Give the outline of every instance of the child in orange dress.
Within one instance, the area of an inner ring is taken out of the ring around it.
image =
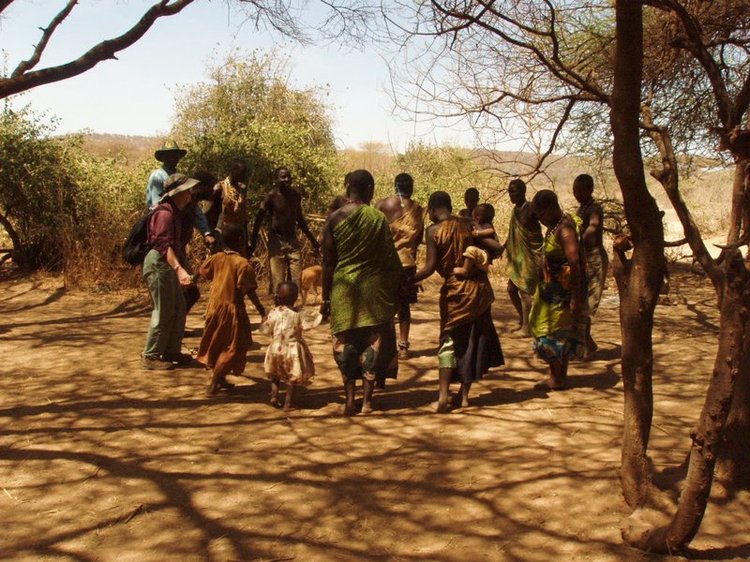
[[[286,394],[284,404],[285,412],[294,409],[293,402],[296,387],[309,385],[315,374],[313,358],[301,331],[313,328],[322,322],[320,313],[310,322],[304,320],[301,313],[292,308],[298,297],[298,289],[296,284],[290,281],[278,283],[275,300],[276,305],[269,313],[267,318],[260,328],[261,332],[273,338],[265,356],[264,369],[272,385],[270,405],[279,406],[279,388],[282,381],[286,386]]]
[[[222,389],[230,389],[235,386],[225,380],[228,374],[240,375],[244,370],[247,360],[246,356],[251,339],[251,330],[250,321],[245,307],[244,296],[248,295],[254,303],[259,303],[256,291],[257,285],[254,273],[248,260],[239,253],[243,242],[242,229],[236,225],[228,225],[223,233],[226,249],[210,256],[200,268],[199,274],[212,282],[206,314],[206,323],[196,359],[208,368],[213,368],[213,374],[205,395],[213,397]]]

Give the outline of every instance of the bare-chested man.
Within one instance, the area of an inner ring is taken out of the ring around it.
[[[300,245],[295,231],[298,225],[317,252],[321,246],[309,229],[302,211],[301,196],[292,186],[292,174],[286,167],[276,168],[273,174],[273,188],[267,195],[256,216],[251,237],[249,253],[253,253],[256,247],[260,228],[267,215],[271,218],[268,233],[268,247],[271,278],[271,292],[275,292],[277,286],[284,281],[291,280],[300,286],[301,263]]]
[[[506,252],[508,281],[507,290],[511,301],[518,314],[519,320],[519,326],[518,331],[523,335],[530,335],[528,320],[532,298],[541,274],[541,249],[543,240],[540,223],[532,211],[530,204],[526,198],[526,184],[520,179],[514,179],[509,182],[508,191],[509,197],[514,206],[510,220],[508,236],[504,245]]]
[[[375,207],[386,216],[397,252],[407,278],[413,277],[416,271],[416,263],[417,249],[423,238],[424,228],[424,210],[420,205],[411,199],[413,193],[414,183],[413,179],[408,173],[401,173],[396,176],[394,181],[396,194],[379,201]],[[411,323],[410,304],[417,303],[417,285],[409,285],[409,289],[401,295],[398,313],[399,329],[398,356],[400,360],[408,358],[410,324]]]
[[[596,314],[605,286],[608,267],[608,257],[603,244],[603,210],[601,204],[595,201],[592,196],[594,187],[593,178],[587,174],[581,174],[574,180],[573,193],[580,206],[577,211],[577,215],[582,219],[581,233],[581,243],[585,260],[585,271],[587,291],[586,322],[586,355],[593,353],[599,348],[591,336],[592,317]]]

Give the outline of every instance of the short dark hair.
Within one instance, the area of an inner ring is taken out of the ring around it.
[[[297,285],[293,281],[287,280],[278,284],[276,288],[276,294],[281,304],[291,306],[296,302],[299,291]]]
[[[443,208],[449,210],[447,211],[452,212],[452,204],[450,195],[444,191],[436,191],[431,194],[428,201],[428,208],[437,209]]]
[[[466,197],[471,196],[476,198],[478,200],[480,195],[478,189],[474,187],[471,187],[465,190],[464,197]]]
[[[285,170],[291,174],[291,172],[288,167],[284,166],[280,166],[280,167],[275,168],[272,173],[272,179],[275,180],[277,179],[281,171]]]
[[[526,193],[527,187],[524,181],[519,178],[515,178],[510,181],[508,186],[508,190],[514,190],[524,194]]]
[[[399,173],[395,178],[394,183],[397,193],[409,197],[413,194],[414,182],[412,176],[407,173]]]
[[[490,203],[484,203],[480,204],[475,208],[474,213],[478,215],[483,223],[490,223],[494,220],[495,214],[495,209]]]
[[[221,232],[224,244],[231,250],[239,252],[242,250],[241,246],[244,239],[243,233],[243,229],[239,224],[229,223],[222,227]]]
[[[242,159],[238,158],[231,161],[229,165],[229,172],[231,173],[238,172],[242,172],[247,173],[248,166],[246,161]]]
[[[199,181],[199,183],[193,190],[193,192],[199,200],[209,200],[212,198],[214,185],[217,183],[217,177],[207,170],[200,170],[190,175]]]
[[[349,183],[347,187],[347,195],[354,196],[366,203],[369,203],[373,196],[374,184],[374,179],[372,175],[369,171],[362,169],[352,171],[349,177]]]
[[[543,189],[536,193],[531,201],[532,207],[535,211],[541,210],[545,210],[554,206],[559,207],[558,199],[556,193],[547,189]]]
[[[594,181],[591,175],[587,174],[581,174],[576,177],[574,181],[574,185],[577,184],[582,188],[586,189],[589,191],[593,192],[594,186]]]

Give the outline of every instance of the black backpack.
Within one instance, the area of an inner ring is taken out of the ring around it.
[[[150,249],[150,247],[147,242],[148,238],[148,223],[155,209],[148,211],[140,216],[131,228],[123,246],[122,253],[124,261],[131,265],[142,265],[146,255]]]

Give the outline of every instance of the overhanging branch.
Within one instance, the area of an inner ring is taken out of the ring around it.
[[[177,0],[173,2],[162,0],[150,8],[133,27],[123,34],[115,38],[101,42],[76,59],[67,63],[34,71],[21,71],[17,76],[15,71],[10,78],[0,78],[0,99],[42,85],[52,83],[76,76],[92,68],[102,61],[115,58],[116,53],[132,45],[142,37],[160,17],[175,15],[195,0]],[[40,57],[44,49],[39,50],[39,44],[35,50],[34,55]],[[76,3],[71,0],[66,8],[71,7]],[[62,10],[58,17],[66,11]]]
[[[53,18],[48,27],[43,29],[43,33],[39,42],[36,46],[32,55],[29,59],[21,62],[12,73],[12,78],[17,78],[37,65],[51,37],[54,33],[59,25],[66,19],[78,2],[77,0],[69,0],[68,4]]]

